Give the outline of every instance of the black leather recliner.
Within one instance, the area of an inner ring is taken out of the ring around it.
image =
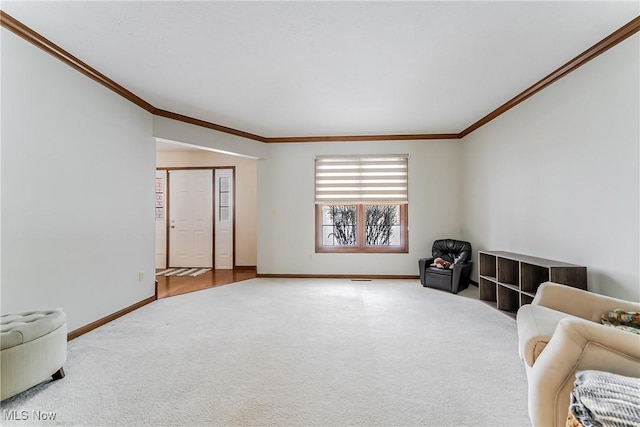
[[[419,259],[419,271],[421,284],[425,287],[431,287],[449,291],[455,294],[468,287],[473,263],[472,260],[472,248],[469,242],[462,241],[451,239],[442,239],[434,241],[432,249],[432,257]],[[436,258],[441,258],[452,264],[453,269],[445,268],[446,269],[431,266]]]

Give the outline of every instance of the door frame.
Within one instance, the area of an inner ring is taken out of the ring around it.
[[[170,240],[169,236],[170,220],[169,222],[171,208],[170,179],[171,174],[168,172],[174,170],[212,170],[212,215],[211,219],[212,223],[212,234],[211,236],[213,248],[212,253],[212,266],[215,271],[215,188],[215,169],[232,169],[232,183],[233,193],[232,197],[233,209],[232,215],[233,221],[232,231],[233,243],[232,253],[233,259],[233,269],[236,268],[236,194],[236,166],[196,166],[194,167],[156,167],[156,170],[162,170],[166,171],[166,176],[165,189],[166,187],[165,197],[166,213],[165,211],[166,255],[165,265],[169,268],[169,260]]]

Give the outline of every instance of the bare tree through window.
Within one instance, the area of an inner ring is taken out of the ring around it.
[[[391,205],[368,205],[365,210],[366,216],[366,244],[372,246],[391,245],[395,229],[398,224],[398,207]]]
[[[364,210],[365,238],[365,244],[369,246],[388,246],[396,244],[399,233],[399,222],[398,205],[366,205]],[[353,205],[333,205],[324,207],[325,222],[323,226],[326,230],[325,235],[335,246],[353,246],[357,244],[358,213],[357,206]]]
[[[328,234],[328,238],[332,238],[336,245],[355,245],[357,240],[357,229],[356,231],[357,221],[356,206],[328,206],[326,211],[332,231]]]

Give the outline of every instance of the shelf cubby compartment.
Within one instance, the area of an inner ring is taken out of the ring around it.
[[[552,266],[550,269],[550,281],[563,284],[585,290],[587,289],[587,271],[586,267],[582,267],[576,266],[572,268],[567,268]]]
[[[535,294],[540,284],[550,280],[549,273],[549,269],[545,267],[522,262],[521,265],[521,291]]]
[[[518,291],[513,289],[509,287],[498,285],[497,292],[497,308],[502,311],[515,312],[519,308],[520,304],[519,295]]]
[[[496,280],[497,276],[496,271],[497,260],[496,256],[483,253],[479,253],[479,275]]]
[[[506,284],[514,286],[517,288],[520,285],[519,280],[519,274],[520,274],[518,261],[506,258],[498,257],[497,262],[497,281],[502,284]]]
[[[479,280],[479,299],[485,301],[489,301],[496,302],[496,283],[490,280],[480,277]]]
[[[530,295],[525,293],[521,293],[520,296],[520,306],[527,304],[531,304],[532,300],[533,302],[534,297]]]

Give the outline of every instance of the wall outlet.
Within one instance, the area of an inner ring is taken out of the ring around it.
[[[144,279],[144,272],[142,271],[138,273],[138,278],[139,282],[142,282]]]

